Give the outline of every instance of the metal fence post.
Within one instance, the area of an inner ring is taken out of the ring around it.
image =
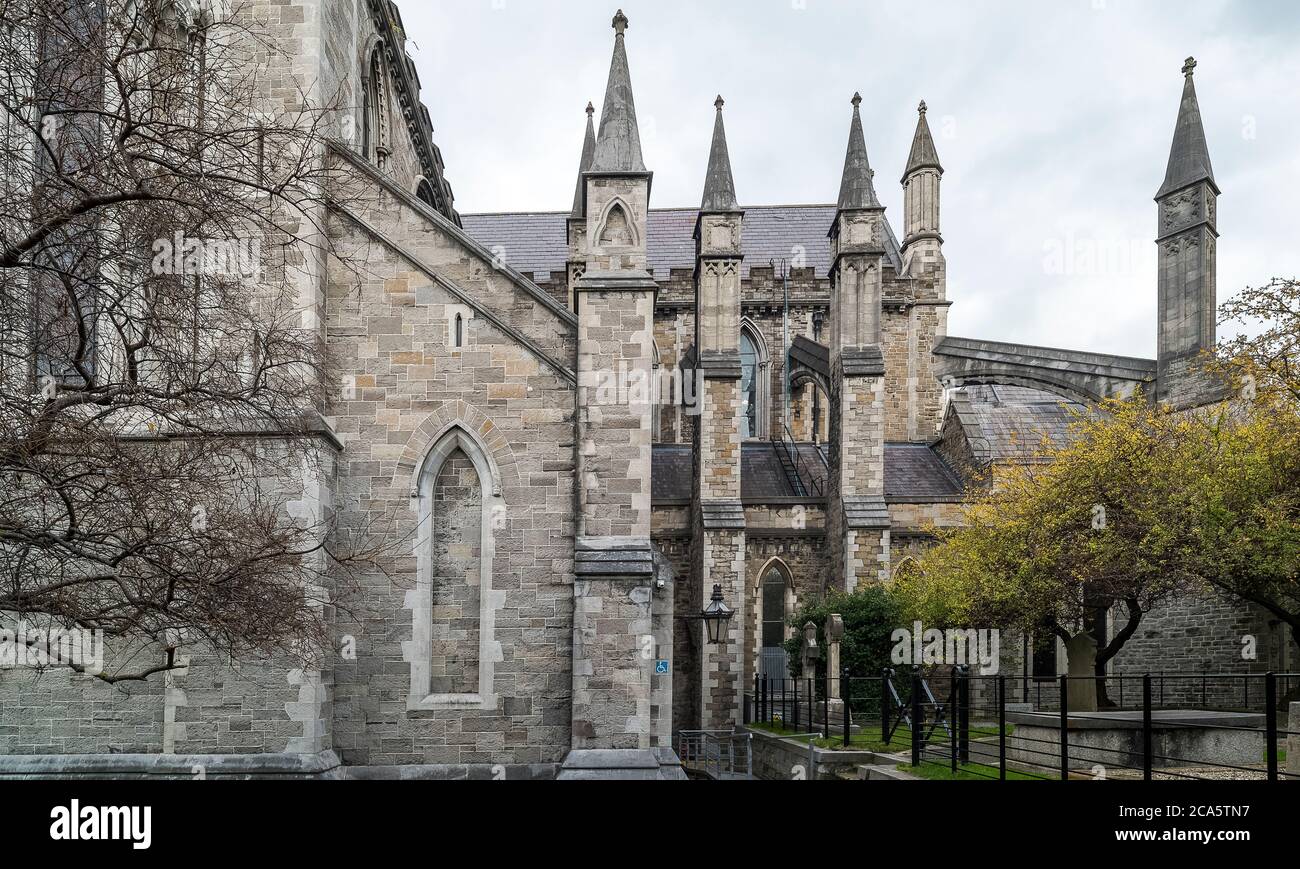
[[[1278,781],[1278,768],[1277,739],[1278,733],[1277,712],[1276,676],[1272,671],[1265,674],[1266,722],[1266,753],[1268,776],[1268,781]],[[1289,729],[1295,726],[1291,723]]]
[[[792,702],[793,722],[794,729],[798,731],[800,726],[799,715],[800,711],[799,706],[798,683],[798,679],[792,679],[793,698]]]
[[[1060,776],[1062,781],[1068,781],[1069,775],[1068,732],[1068,674],[1062,674],[1059,681],[1060,733],[1060,759],[1061,765]]]
[[[841,678],[841,687],[843,710],[843,744],[845,748],[849,748],[851,740],[850,697],[849,669],[846,667],[842,669]]]
[[[962,763],[969,763],[970,733],[970,683],[969,666],[960,667],[958,686],[959,717],[960,727],[960,759]]]
[[[815,682],[813,678],[809,678],[806,685],[807,701],[807,719],[809,730],[813,727],[815,723],[814,707],[815,691]]]
[[[951,672],[949,702],[948,707],[950,746],[950,768],[955,778],[958,768],[958,755],[959,725],[957,709],[959,702],[959,677],[958,668],[954,666]]]
[[[888,668],[882,668],[881,687],[881,739],[888,745],[889,722],[890,714],[889,691],[889,676],[890,672]]]
[[[999,742],[999,780],[1006,780],[1006,676],[1000,674],[997,678]]]
[[[1143,675],[1143,773],[1145,781],[1152,781],[1153,756],[1152,693],[1151,673]]]
[[[829,667],[827,667],[824,677],[823,708],[823,738],[829,739],[830,726],[829,711],[830,678],[829,671]]]
[[[921,751],[923,736],[923,725],[921,719],[922,712],[921,697],[921,679],[919,671],[919,667],[915,667],[912,676],[911,713],[911,743],[912,767],[920,766]]]

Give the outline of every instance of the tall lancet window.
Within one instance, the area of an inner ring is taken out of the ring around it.
[[[757,386],[758,378],[757,349],[748,334],[741,332],[741,351],[742,373],[740,385],[742,400],[742,438],[748,439],[757,436]]]
[[[434,694],[467,695],[479,692],[480,617],[482,492],[479,477],[472,461],[461,449],[455,449],[447,458],[435,478],[433,497],[432,551],[432,606],[431,689]]]
[[[376,45],[371,53],[363,90],[363,149],[365,158],[372,160],[377,168],[386,168],[389,149],[387,122],[387,88],[382,53],[382,45]]]
[[[742,325],[740,333],[741,378],[740,385],[741,395],[742,439],[767,438],[767,397],[768,359],[766,349],[761,337],[751,322],[747,320]]]

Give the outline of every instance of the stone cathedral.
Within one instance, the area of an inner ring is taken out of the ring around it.
[[[941,198],[944,169],[921,102],[911,144],[871,142],[865,116],[904,110],[890,95],[854,96],[843,105],[847,139],[840,190],[808,191],[813,205],[742,205],[745,178],[733,179],[724,116],[731,108],[718,96],[707,166],[646,166],[633,91],[634,34],[621,11],[613,18],[612,59],[600,114],[589,104],[576,169],[575,198],[549,213],[458,214],[396,6],[383,0],[256,3],[296,61],[287,78],[340,83],[360,135],[330,147],[332,177],[357,195],[327,218],[333,244],[367,261],[364,275],[329,262],[310,286],[338,372],[321,440],[325,472],[285,509],[326,511],[343,528],[361,528],[371,515],[397,516],[395,569],[370,576],[330,613],[337,649],[313,672],[192,657],[188,668],[145,683],[112,687],[62,672],[31,682],[0,672],[0,774],[187,772],[197,756],[212,775],[554,778],[571,752],[599,748],[652,754],[672,778],[674,733],[740,725],[744,693],[756,674],[783,675],[790,614],[824,591],[880,582],[930,539],[928,528],[959,522],[962,499],[990,463],[1027,460],[1043,437],[1065,437],[1072,408],[1139,388],[1184,407],[1216,398],[1191,363],[1215,344],[1216,186],[1188,62],[1167,171],[1156,197],[1158,356],[1155,361],[950,336]],[[1237,668],[1240,635],[1273,631],[1256,612],[1209,600],[1201,608],[1152,615],[1114,664],[1122,668],[1152,654]],[[654,171],[700,175],[700,208],[653,208]],[[903,214],[887,215],[871,158],[887,146],[902,162]],[[1031,640],[1012,652],[1011,673],[1064,666],[1064,656]],[[698,617],[717,588],[734,615],[713,644]],[[1160,631],[1183,623],[1205,628],[1185,653],[1167,648]],[[811,159],[840,160],[842,142],[831,142]]]

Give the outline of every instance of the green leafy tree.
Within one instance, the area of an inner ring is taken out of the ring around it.
[[[1067,653],[1093,660],[1072,660],[1073,671],[1092,669],[1099,676],[1153,608],[1195,586],[1201,574],[1198,492],[1169,469],[1192,464],[1187,454],[1196,442],[1189,432],[1206,426],[1206,420],[1153,407],[1140,393],[1128,399],[1105,402],[1098,413],[1079,413],[1068,444],[1043,444],[1040,461],[996,467],[990,487],[966,507],[963,527],[936,530],[940,543],[921,557],[915,568],[895,578],[906,613],[934,626],[1017,628],[1026,632],[1049,631],[1067,643]],[[1123,617],[1115,633],[1094,651],[1074,641],[1090,631],[1099,612],[1118,609]],[[1104,682],[1099,681],[1100,701],[1106,703]]]

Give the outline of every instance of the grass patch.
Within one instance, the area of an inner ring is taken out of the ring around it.
[[[832,730],[830,737],[818,736],[811,741],[816,747],[829,750],[856,750],[880,753],[905,753],[911,751],[911,733],[905,725],[900,725],[887,745],[883,740],[879,725],[876,724],[852,733],[849,746],[844,746],[842,731]],[[756,723],[747,725],[754,729],[780,736],[804,735],[812,731],[794,729],[778,723]],[[970,738],[974,740],[996,738],[998,729],[995,725],[970,727]],[[948,741],[948,735],[940,728],[931,743]],[[1014,731],[1014,725],[1005,725],[1008,737]]]
[[[998,767],[975,763],[960,764],[955,775],[949,765],[932,762],[926,762],[915,768],[908,764],[898,764],[896,769],[929,780],[998,780],[999,772]],[[1032,775],[1008,768],[1006,776],[1008,780],[1026,780],[1037,781],[1046,780],[1040,775]]]

